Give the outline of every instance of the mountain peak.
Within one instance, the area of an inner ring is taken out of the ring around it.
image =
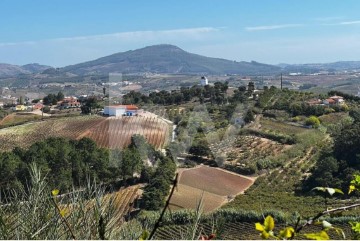
[[[183,53],[187,52],[177,46],[169,44],[159,44],[157,45],[146,46],[146,47],[135,50],[133,51],[144,52],[149,52],[158,53],[160,54],[168,52],[172,53],[177,52],[185,52]]]
[[[139,49],[118,53],[91,61],[83,63],[65,67],[61,70],[81,75],[95,74],[107,74],[112,72],[133,73],[143,73],[148,72],[159,73],[182,74],[199,74],[203,75],[210,74],[240,74],[244,75],[262,73],[272,73],[280,71],[280,67],[257,63],[241,62],[236,62],[228,60],[216,58],[212,58],[190,53],[185,51],[177,46],[169,44],[160,44],[146,47]]]

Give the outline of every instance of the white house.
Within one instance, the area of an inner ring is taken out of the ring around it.
[[[104,109],[104,115],[113,116],[121,116],[125,115],[130,116],[136,115],[138,111],[138,107],[134,105],[115,105],[111,106],[105,106]]]
[[[201,79],[200,83],[203,87],[204,86],[208,85],[208,79],[204,76],[202,76]]]

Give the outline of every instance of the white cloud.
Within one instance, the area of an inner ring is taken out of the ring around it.
[[[333,26],[348,25],[353,25],[360,24],[360,20],[356,20],[354,21],[346,21],[334,23],[325,23],[321,25],[324,25]]]
[[[57,41],[55,42],[64,41],[76,41],[83,40],[88,41],[95,40],[114,39],[135,40],[139,38],[152,38],[162,36],[180,35],[190,37],[195,37],[202,34],[206,33],[219,31],[225,27],[214,28],[216,27],[200,27],[198,28],[185,28],[181,29],[161,30],[138,31],[124,32],[97,35],[81,36],[68,37],[60,38],[48,39],[36,41],[14,42],[4,43],[0,43],[0,47],[5,46],[22,45],[35,44],[41,42],[46,42]]]
[[[58,67],[87,61],[115,53],[157,44],[173,44],[185,48],[190,45],[202,43],[216,39],[223,38],[223,31],[224,27],[199,27],[197,28],[188,28],[161,30],[135,31],[95,35],[67,37],[33,41],[0,43],[0,62],[16,64],[24,64],[36,62],[50,65]]]
[[[360,20],[356,20],[358,21],[350,21],[340,22],[339,25],[347,25],[360,24]]]
[[[281,25],[268,25],[262,26],[246,27],[245,28],[246,31],[255,31],[270,30],[279,29],[288,28],[292,28],[304,26],[303,24],[283,24]]]

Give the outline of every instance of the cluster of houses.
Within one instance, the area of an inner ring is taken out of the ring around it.
[[[319,99],[316,99],[308,101],[306,102],[310,105],[318,105],[333,106],[337,105],[340,106],[344,104],[345,104],[344,98],[341,96],[339,96],[335,95],[323,100]]]
[[[58,101],[55,107],[55,108],[62,109],[75,108],[79,108],[81,107],[81,103],[79,98],[72,96],[70,97],[65,97],[62,101]],[[37,103],[31,103],[31,101],[27,100],[26,103],[28,104],[20,104],[15,102],[15,106],[14,106],[10,108],[14,111],[30,111],[34,110],[41,109],[44,107],[43,101],[41,100]],[[4,107],[4,103],[2,102],[0,102],[0,107]]]

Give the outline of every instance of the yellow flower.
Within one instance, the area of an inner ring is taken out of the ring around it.
[[[350,185],[349,188],[348,194],[349,194],[354,191],[355,191],[356,188],[355,185]]]
[[[55,190],[52,190],[51,194],[52,192],[52,196],[57,196],[59,194],[59,190],[57,189],[53,189]]]
[[[293,227],[286,227],[284,230],[280,231],[280,236],[283,238],[288,239],[292,237],[295,231]]]
[[[65,217],[68,212],[69,211],[65,208],[60,211],[60,215],[63,217]]]
[[[255,229],[261,232],[261,237],[264,239],[268,239],[270,237],[274,237],[273,230],[275,226],[275,224],[274,220],[271,216],[267,216],[264,221],[264,225],[263,225],[259,223],[255,223]]]

